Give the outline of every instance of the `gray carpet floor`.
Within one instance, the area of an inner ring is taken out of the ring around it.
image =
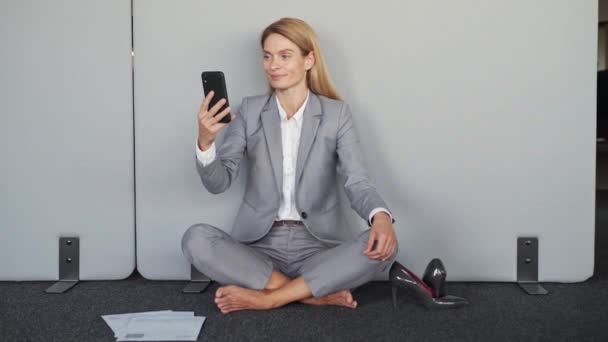
[[[467,297],[472,303],[469,307],[442,311],[429,311],[400,292],[398,308],[393,310],[388,282],[373,282],[356,289],[353,294],[360,305],[356,310],[339,307],[321,307],[295,303],[270,311],[241,311],[224,315],[216,308],[213,298],[217,284],[213,283],[204,293],[196,295],[181,294],[185,282],[146,281],[136,272],[124,281],[98,281],[82,282],[65,294],[53,295],[43,293],[51,282],[0,282],[0,341],[114,341],[113,333],[100,316],[108,314],[160,310],[194,311],[195,315],[208,317],[199,336],[200,341],[390,341],[608,341],[608,216],[608,192],[597,191],[595,274],[588,282],[573,284],[543,283],[550,294],[546,296],[527,296],[515,283],[447,283],[448,292]]]

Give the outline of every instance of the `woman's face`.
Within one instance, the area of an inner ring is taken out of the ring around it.
[[[302,53],[298,46],[283,36],[278,34],[270,34],[264,42],[264,49],[263,63],[266,76],[272,88],[279,90],[283,90],[295,87],[301,84],[306,85],[306,71],[310,69],[314,64],[314,55],[312,51],[306,56],[302,56]]]

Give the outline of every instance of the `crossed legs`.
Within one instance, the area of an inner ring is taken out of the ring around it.
[[[234,285],[221,286],[216,292],[215,301],[221,312],[225,314],[234,311],[247,309],[262,310],[276,308],[295,301],[307,304],[318,305],[338,305],[352,308],[356,308],[357,302],[353,300],[352,293],[348,290],[343,290],[317,298],[313,297],[310,289],[302,276],[291,279],[279,271],[274,269],[270,278],[267,284],[263,290],[254,290]]]
[[[223,313],[247,309],[262,310],[276,308],[295,301],[316,305],[339,305],[356,308],[357,304],[349,290],[372,280],[374,274],[385,269],[394,260],[394,256],[388,261],[371,260],[362,254],[367,242],[367,233],[360,234],[357,240],[318,252],[304,260],[298,271],[299,276],[291,279],[276,269],[268,257],[255,249],[237,242],[226,233],[210,225],[198,224],[187,230],[182,240],[182,249],[189,262],[202,272],[219,283],[231,285],[221,286],[215,293],[215,302]],[[259,249],[265,246],[255,246]]]

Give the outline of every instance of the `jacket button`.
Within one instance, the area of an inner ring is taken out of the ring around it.
[[[302,212],[301,215],[302,218],[305,219],[307,218],[307,213],[306,212]]]

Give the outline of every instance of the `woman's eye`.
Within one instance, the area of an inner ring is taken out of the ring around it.
[[[289,55],[282,55],[281,57],[284,59],[286,59],[290,57]]]

